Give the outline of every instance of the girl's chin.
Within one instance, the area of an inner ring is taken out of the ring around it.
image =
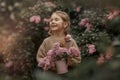
[[[56,28],[54,28],[50,30],[54,31],[58,31],[58,29]]]

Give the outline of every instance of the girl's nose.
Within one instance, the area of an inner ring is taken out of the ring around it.
[[[52,22],[51,20],[51,24],[54,24],[55,23],[54,19]]]

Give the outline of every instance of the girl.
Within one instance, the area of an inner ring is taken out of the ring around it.
[[[49,32],[50,36],[44,40],[39,49],[36,57],[37,59],[38,64],[40,59],[45,57],[48,51],[52,49],[50,48],[52,48],[54,43],[58,42],[60,43],[60,47],[64,47],[68,49],[71,47],[74,47],[78,49],[78,51],[79,51],[78,47],[74,39],[72,37],[69,42],[68,40],[67,42],[66,38],[67,34],[68,36],[70,25],[70,19],[68,15],[67,14],[67,13],[60,11],[58,11],[54,12],[51,16],[50,23],[50,27]],[[77,57],[72,58],[74,57],[72,57],[67,59],[67,62],[68,66],[72,66],[78,63],[80,63],[81,59],[81,57],[79,56]]]

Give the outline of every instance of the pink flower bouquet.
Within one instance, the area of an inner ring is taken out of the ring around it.
[[[78,49],[74,47],[70,47],[69,49],[61,47],[60,46],[60,42],[59,44],[58,42],[54,44],[52,49],[47,52],[47,56],[43,58],[41,58],[41,60],[39,62],[38,66],[43,68],[45,70],[52,69],[50,68],[56,67],[58,74],[62,74],[68,72],[68,66],[66,60],[69,56],[72,57],[78,57],[80,54],[79,49]]]
[[[44,72],[45,71],[47,70],[55,67],[54,63],[51,57],[50,56],[46,56],[46,57],[40,59],[38,65],[38,66],[43,68]]]

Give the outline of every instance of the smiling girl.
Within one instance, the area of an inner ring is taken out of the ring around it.
[[[69,41],[65,39],[67,38],[65,37],[69,34],[70,24],[70,19],[67,13],[66,13],[62,11],[58,11],[54,12],[51,16],[50,21],[49,25],[50,23],[50,28],[48,33],[51,35],[45,39],[44,40],[39,49],[36,57],[38,64],[40,60],[40,59],[46,57],[48,51],[52,49],[53,48],[53,44],[57,42],[61,43],[60,44],[60,47],[63,47],[69,49],[70,47],[74,47],[79,50],[77,45],[74,39],[72,38],[71,37]],[[67,58],[67,63],[68,67],[73,66],[76,64],[80,63],[81,59],[81,58],[80,54],[78,57],[72,57],[68,59]]]

